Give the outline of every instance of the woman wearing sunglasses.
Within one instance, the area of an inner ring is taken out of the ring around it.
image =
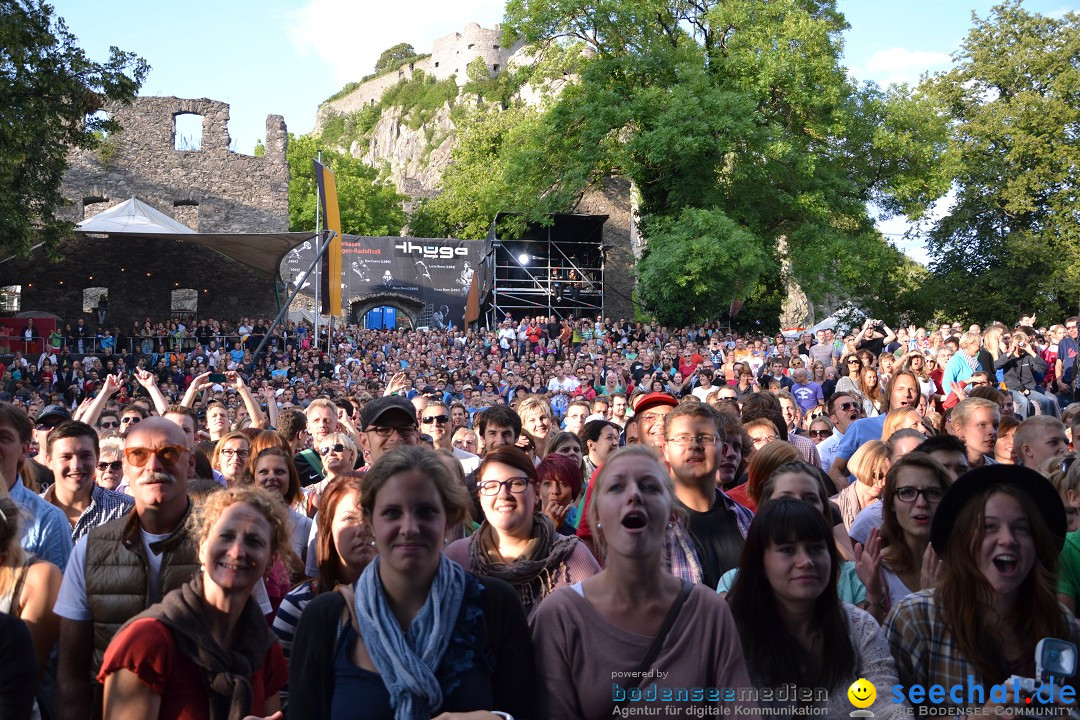
[[[941,564],[930,545],[930,529],[934,516],[945,493],[952,483],[952,477],[942,465],[928,455],[912,451],[899,459],[889,468],[882,493],[882,528],[871,530],[865,547],[856,544],[857,563],[856,569],[867,591],[868,610],[881,623],[891,607],[914,592],[931,587],[940,579]]]
[[[96,484],[108,490],[116,491],[118,486],[124,479],[122,458],[124,441],[119,438],[107,438],[100,441],[100,445],[98,461],[96,468],[95,479]]]
[[[351,437],[344,433],[329,433],[315,448],[321,458],[325,472],[324,479],[317,483],[304,488],[304,503],[308,517],[314,517],[320,501],[321,496],[327,487],[338,478],[354,476],[353,472],[357,457],[357,448]]]
[[[479,529],[470,537],[456,541],[446,548],[446,556],[457,562],[467,571],[482,577],[492,577],[508,582],[517,591],[527,616],[532,614],[542,599],[558,587],[571,585],[599,572],[600,567],[585,545],[575,537],[559,535],[553,522],[542,513],[538,492],[538,475],[533,463],[518,447],[502,446],[488,452],[477,473],[480,504],[485,518]]]

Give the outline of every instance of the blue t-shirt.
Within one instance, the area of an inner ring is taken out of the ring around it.
[[[850,459],[862,444],[874,439],[881,440],[886,414],[878,416],[856,420],[849,427],[837,447],[836,457],[846,461]]]

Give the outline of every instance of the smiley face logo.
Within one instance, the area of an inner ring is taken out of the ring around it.
[[[849,700],[854,707],[862,709],[866,708],[872,705],[876,699],[876,687],[864,678],[860,678],[849,687],[847,694]]]

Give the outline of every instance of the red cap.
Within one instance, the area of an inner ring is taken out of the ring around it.
[[[645,395],[638,399],[634,406],[634,413],[639,414],[648,410],[654,407],[661,406],[677,407],[679,403],[673,396],[667,393],[657,392],[653,392]]]

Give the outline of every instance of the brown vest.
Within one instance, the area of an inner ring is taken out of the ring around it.
[[[93,529],[88,533],[85,569],[86,593],[93,621],[94,647],[92,673],[95,678],[102,663],[105,650],[117,630],[128,620],[150,606],[150,573],[136,513],[132,512],[127,515]],[[151,545],[162,558],[156,597],[158,602],[169,592],[188,582],[200,569],[195,539],[190,537],[186,525],[192,507],[190,503],[176,531],[167,538]]]

